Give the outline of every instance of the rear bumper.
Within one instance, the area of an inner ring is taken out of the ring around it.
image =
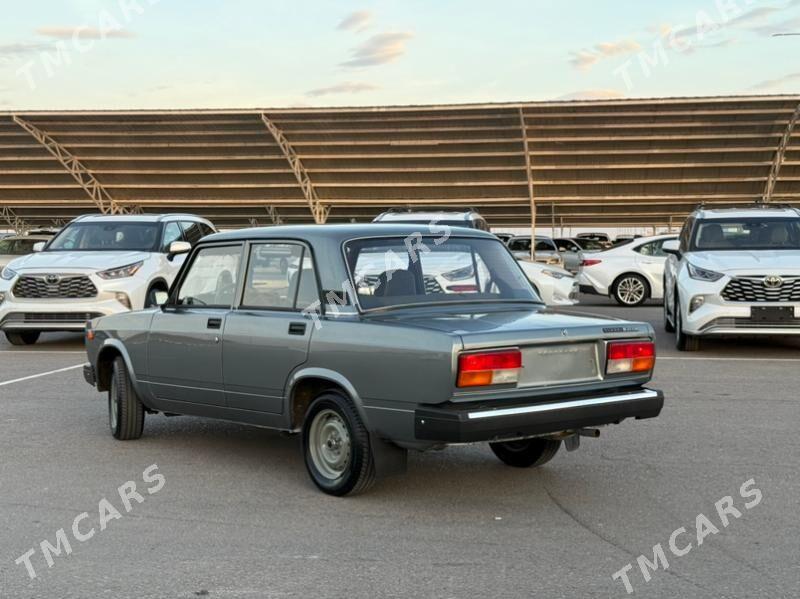
[[[568,396],[545,402],[482,403],[478,405],[448,404],[444,406],[423,407],[415,410],[415,436],[418,440],[435,441],[445,443],[465,443],[527,437],[620,422],[627,418],[644,419],[658,416],[663,406],[664,397],[661,391],[644,388],[585,396]]]

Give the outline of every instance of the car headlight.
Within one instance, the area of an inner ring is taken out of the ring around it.
[[[688,273],[691,278],[696,280],[710,282],[714,282],[719,280],[725,276],[724,274],[717,272],[701,268],[687,262]]]
[[[571,278],[571,276],[567,274],[557,271],[548,269],[544,269],[540,272],[545,275],[553,278],[559,280],[565,278]]]
[[[473,277],[474,275],[474,270],[472,265],[468,266],[451,271],[443,273],[441,276],[447,280],[452,281],[461,280]]]
[[[117,279],[130,277],[134,275],[139,271],[143,264],[143,260],[139,262],[120,267],[99,272],[97,274],[100,278],[108,280],[111,279]]]
[[[4,267],[0,273],[0,278],[9,281],[16,277],[17,272],[8,267]]]

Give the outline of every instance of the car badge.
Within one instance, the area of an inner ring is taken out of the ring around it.
[[[563,329],[561,330],[561,334],[563,337],[567,337],[568,335],[569,334],[567,329]]]
[[[776,289],[782,287],[784,280],[779,276],[767,276],[764,280],[765,287],[772,289]]]
[[[45,282],[49,285],[55,285],[59,283],[61,279],[60,276],[53,274],[49,274],[45,276]]]

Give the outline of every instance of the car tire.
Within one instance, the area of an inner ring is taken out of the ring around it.
[[[21,331],[19,332],[6,332],[5,334],[9,343],[15,346],[23,346],[36,344],[41,334],[39,331]]]
[[[663,327],[667,333],[674,333],[675,331],[674,320],[670,322],[670,316],[668,313],[668,303],[666,300],[666,293],[663,304]],[[664,289],[666,289],[666,285],[664,285]],[[671,317],[674,319],[674,315]]]
[[[650,287],[646,279],[638,274],[631,273],[620,276],[614,283],[612,287],[612,295],[618,304],[627,307],[634,307],[642,305],[650,297]]]
[[[683,332],[683,324],[680,303],[676,295],[676,299],[674,307],[675,330],[676,338],[676,347],[679,351],[690,352],[698,351],[700,348],[700,341],[699,337],[687,334]]]
[[[522,468],[537,467],[545,464],[553,458],[561,447],[561,441],[557,440],[538,438],[515,441],[489,443],[491,450],[503,463],[513,467]]]
[[[322,394],[314,400],[309,408],[305,418],[302,437],[304,459],[309,475],[316,486],[325,493],[336,496],[352,495],[366,491],[373,483],[375,478],[375,466],[368,432],[351,401],[340,393],[328,391]]]
[[[117,357],[114,361],[111,379],[108,394],[109,424],[113,437],[119,440],[133,440],[138,439],[142,436],[144,423],[145,410],[133,387],[125,362],[122,357]]]

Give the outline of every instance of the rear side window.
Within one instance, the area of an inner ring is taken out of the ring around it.
[[[199,223],[189,221],[185,221],[181,223],[183,227],[186,240],[187,241],[194,246],[198,242],[204,237],[204,236]]]
[[[242,303],[242,308],[251,308],[285,310],[301,310],[310,306],[320,299],[311,257],[305,247],[299,244],[285,243],[265,243],[252,246],[248,264]]]
[[[191,264],[181,284],[177,298],[178,306],[230,308],[234,301],[241,257],[241,245],[233,246],[213,246],[200,249],[194,257]]]
[[[536,242],[535,251],[544,251],[546,252],[551,251],[556,251],[555,246],[552,241],[548,240],[539,240]]]
[[[645,256],[662,257],[666,255],[662,250],[664,240],[660,240],[643,244],[632,249],[640,254]]]

